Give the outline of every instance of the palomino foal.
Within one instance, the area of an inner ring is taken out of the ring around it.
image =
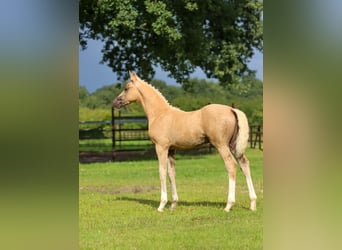
[[[189,149],[209,142],[216,147],[224,162],[228,173],[229,184],[228,189],[229,191],[227,204],[224,210],[228,212],[235,202],[235,184],[237,163],[235,159],[236,158],[245,176],[249,192],[250,202],[250,209],[256,211],[256,201],[257,197],[253,185],[250,172],[249,162],[244,153],[248,141],[249,131],[248,122],[245,115],[242,111],[228,106],[215,104],[208,105],[198,110],[190,112],[186,112],[171,106],[161,94],[161,93],[152,86],[140,79],[136,74],[129,72],[131,81],[127,83],[123,91],[113,102],[113,107],[120,108],[136,101],[140,102],[148,118],[148,132],[151,139],[155,145],[156,152],[158,157],[161,188],[161,201],[157,211],[162,212],[167,202],[167,195],[166,176],[168,172],[171,184],[172,196],[171,210],[176,207],[178,200],[175,178],[175,149]]]

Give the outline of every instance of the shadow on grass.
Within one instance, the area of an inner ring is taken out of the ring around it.
[[[221,208],[223,209],[226,205],[226,203],[222,202],[199,201],[193,202],[183,201],[179,201],[178,204],[180,206],[189,206],[202,207],[200,206],[209,207]],[[156,200],[143,199],[139,198],[135,198],[123,196],[119,197],[117,197],[116,200],[129,201],[136,202],[140,204],[146,205],[151,207],[156,208],[158,207],[160,202]],[[169,201],[166,206],[170,206],[171,202]]]

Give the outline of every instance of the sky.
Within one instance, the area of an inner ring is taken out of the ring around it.
[[[104,64],[100,64],[102,57],[101,51],[102,47],[102,41],[89,40],[88,45],[86,50],[80,50],[79,55],[79,84],[86,87],[89,92],[94,92],[95,90],[104,86],[119,82],[115,73],[111,69],[111,68]],[[248,65],[252,69],[257,71],[256,77],[263,80],[263,54],[255,50],[255,54]],[[168,84],[177,84],[174,78],[167,77],[168,73],[164,71],[159,68],[156,69],[155,79],[159,79],[164,81]],[[196,77],[200,79],[207,79],[207,78],[201,69],[197,69],[190,77]]]

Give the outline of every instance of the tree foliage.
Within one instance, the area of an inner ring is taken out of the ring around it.
[[[128,70],[134,70],[145,79],[150,80],[154,75],[154,66],[159,65],[180,83],[184,83],[191,73],[199,66],[209,78],[216,78],[225,86],[251,71],[247,67],[247,62],[253,55],[254,48],[262,50],[262,2],[258,0],[177,0],[173,1],[165,0],[81,0],[79,5],[80,31],[80,45],[86,49],[87,39],[96,39],[104,42],[102,63],[107,63],[120,78],[126,78]]]

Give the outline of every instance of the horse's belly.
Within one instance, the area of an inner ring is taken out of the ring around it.
[[[198,134],[192,135],[188,133],[187,135],[181,136],[177,136],[172,140],[171,141],[171,145],[173,148],[182,149],[189,149],[197,147],[202,145],[208,142],[208,138],[204,135],[201,133],[202,134]]]

